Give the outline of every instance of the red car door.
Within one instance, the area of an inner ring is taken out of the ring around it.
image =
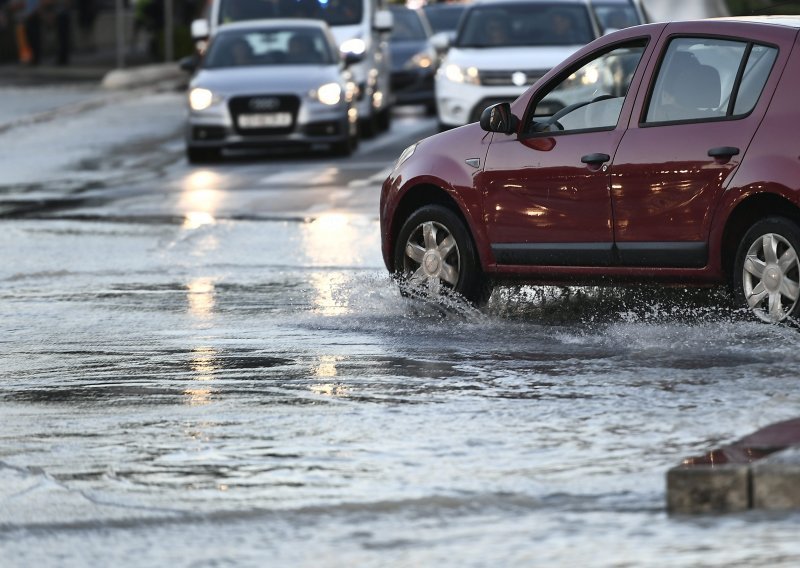
[[[639,64],[647,48],[647,38],[637,38],[603,48],[581,59],[532,96],[519,135],[495,134],[487,154],[481,185],[487,231],[496,263],[501,265],[602,266],[613,262],[613,222],[609,189],[610,177],[609,166],[622,136],[633,102],[633,95],[629,96]]]
[[[747,149],[762,118],[779,75],[785,64],[797,30],[766,25],[762,34],[752,32],[740,39],[741,24],[730,22],[730,33],[723,36],[703,35],[703,22],[669,24],[659,42],[648,88],[640,89],[629,126],[617,150],[611,170],[611,191],[614,214],[614,234],[619,264],[625,266],[704,267],[708,260],[708,236],[715,205]]]

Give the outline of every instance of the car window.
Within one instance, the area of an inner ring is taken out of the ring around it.
[[[526,130],[530,133],[567,131],[615,127],[634,74],[645,48],[646,42],[642,40],[614,48],[584,62],[574,71],[541,96],[536,97],[534,110],[531,114]]]
[[[332,26],[341,25],[353,25],[361,22],[363,11],[363,0],[221,0],[219,14],[219,23],[225,23],[258,19],[287,18],[307,18],[322,19]]]
[[[332,64],[334,60],[329,44],[321,30],[310,28],[298,28],[267,31],[258,31],[250,30],[221,33],[213,40],[205,57],[203,66],[208,69],[247,66],[290,64]]]
[[[646,123],[705,120],[719,118],[749,112],[753,107],[765,83],[777,51],[763,46],[753,46],[742,76],[741,89],[741,99],[731,108],[737,77],[744,58],[748,53],[748,42],[706,38],[676,38],[670,42],[660,67],[650,98],[646,115]]]
[[[459,20],[464,11],[465,5],[425,5],[424,10],[431,27],[434,32],[438,32],[455,30],[458,26]]]
[[[484,5],[476,5],[465,14],[455,45],[459,47],[542,46],[547,45],[582,45],[590,42],[594,37],[588,11],[585,5],[575,4],[536,2],[504,3],[488,3]]]
[[[778,52],[776,48],[760,45],[754,45],[749,55],[733,110],[733,115],[743,115],[749,113],[755,106],[774,64]]]
[[[639,17],[633,5],[628,4],[612,3],[606,4],[593,2],[592,6],[603,34],[609,33],[612,31],[621,29],[640,24]]]
[[[393,27],[391,33],[391,40],[396,41],[415,41],[424,40],[428,37],[426,31],[417,13],[410,9],[392,9],[393,21]]]

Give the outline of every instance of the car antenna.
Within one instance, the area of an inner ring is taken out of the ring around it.
[[[781,2],[767,6],[751,10],[750,15],[769,15],[766,12],[789,5],[795,5],[797,4],[796,0],[794,1],[787,1]]]

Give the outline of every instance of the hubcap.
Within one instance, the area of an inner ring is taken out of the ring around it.
[[[446,226],[434,221],[427,221],[417,226],[410,235],[405,246],[404,271],[410,275],[410,281],[416,284],[426,286],[431,293],[439,293],[442,285],[449,288],[454,288],[458,282],[460,270],[460,257],[458,247],[454,238]]]
[[[755,240],[748,249],[743,268],[743,291],[749,307],[762,321],[773,322],[780,322],[792,313],[800,297],[800,261],[794,248],[785,238],[778,234],[768,233]]]

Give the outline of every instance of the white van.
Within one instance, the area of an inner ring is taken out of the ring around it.
[[[192,35],[195,40],[208,39],[221,24],[247,20],[279,18],[305,18],[320,19],[327,22],[342,52],[363,55],[363,60],[350,68],[358,88],[357,107],[362,133],[367,136],[389,128],[393,98],[390,88],[390,64],[387,38],[393,23],[391,14],[385,7],[386,0],[211,0],[208,19],[196,20],[192,25]]]

